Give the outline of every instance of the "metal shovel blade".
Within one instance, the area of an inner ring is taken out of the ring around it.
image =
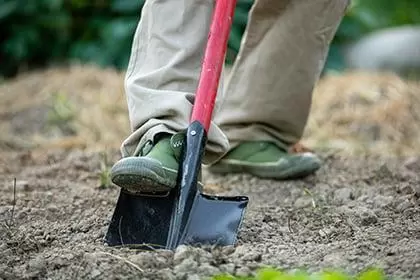
[[[203,194],[199,194],[196,198],[195,204],[192,210],[190,219],[187,227],[186,232],[181,241],[182,244],[200,245],[212,245],[221,246],[234,245],[237,240],[237,234],[243,220],[245,210],[248,203],[248,198],[243,196],[231,197],[223,197],[211,196]]]
[[[133,248],[152,249],[171,249],[168,243],[176,191],[172,191],[167,197],[149,197],[132,195],[121,191],[118,201],[105,238],[106,243],[111,246],[125,246]],[[242,222],[245,209],[248,203],[248,198],[243,196],[232,197],[212,196],[197,192],[193,202],[189,218],[187,222],[183,238],[180,243],[188,245],[213,245],[220,246],[233,245],[236,243],[237,233]]]

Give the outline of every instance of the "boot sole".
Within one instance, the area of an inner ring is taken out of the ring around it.
[[[150,159],[134,157],[132,158],[125,158],[115,164],[111,170],[111,179],[114,184],[131,193],[138,194],[156,194],[167,193],[173,189],[176,185],[177,175],[177,170],[175,170],[163,167],[159,162]]]

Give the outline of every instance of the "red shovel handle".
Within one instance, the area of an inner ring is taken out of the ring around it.
[[[218,88],[218,86],[224,62],[230,30],[236,4],[236,0],[215,0],[215,7],[212,21],[210,27],[209,35],[202,66],[198,87],[196,92],[194,105],[190,122],[199,121],[207,132],[208,132],[210,125]]]

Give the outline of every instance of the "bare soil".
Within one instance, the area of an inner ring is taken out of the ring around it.
[[[0,179],[0,279],[198,279],[220,273],[229,273],[237,275],[250,275],[258,268],[266,265],[292,269],[299,268],[313,270],[336,268],[355,273],[371,266],[383,268],[387,274],[408,279],[420,279],[420,158],[379,160],[375,158],[340,158],[324,155],[324,166],[317,174],[302,180],[279,182],[259,179],[246,175],[232,175],[223,177],[205,173],[205,181],[210,192],[222,194],[246,194],[251,200],[237,246],[222,248],[193,248],[182,246],[174,252],[161,250],[153,252],[111,248],[105,245],[103,240],[119,191],[117,187],[99,188],[98,173],[103,160],[100,154],[75,150],[60,151],[17,152],[3,153],[1,158]],[[117,160],[120,154],[116,151],[110,155],[111,160]],[[13,178],[17,178],[15,194],[13,184]]]
[[[116,186],[100,187],[100,178],[109,166],[119,158],[118,147],[129,131],[128,117],[123,88],[123,73],[86,66],[75,66],[67,69],[50,69],[24,75],[0,85],[0,279],[175,279],[196,280],[219,273],[250,276],[257,268],[268,265],[288,269],[304,268],[312,271],[333,268],[355,273],[372,266],[383,268],[387,274],[405,279],[420,279],[420,145],[419,140],[420,84],[406,82],[395,76],[364,73],[326,77],[319,83],[314,96],[314,104],[304,140],[322,156],[325,164],[317,174],[302,180],[280,182],[259,179],[246,175],[217,176],[204,172],[206,191],[219,194],[249,195],[250,201],[237,246],[222,248],[194,248],[182,246],[175,251],[144,251],[110,248],[103,241],[119,192]],[[100,154],[108,150],[108,162]]]

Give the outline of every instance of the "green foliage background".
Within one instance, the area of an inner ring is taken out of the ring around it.
[[[14,76],[18,71],[60,63],[66,63],[72,61],[78,61],[95,63],[101,66],[112,66],[123,70],[128,62],[133,34],[141,14],[141,9],[145,0],[38,0],[34,1],[20,0],[0,0],[0,31],[2,35],[0,39],[0,75],[8,77]],[[333,42],[327,64],[327,68],[339,70],[344,67],[340,54],[340,46],[345,43],[358,38],[364,34],[382,28],[407,24],[420,23],[420,0],[371,0],[367,1],[353,0],[352,5],[343,21]],[[230,35],[227,62],[232,63],[239,48],[240,43],[246,24],[249,10],[254,0],[238,0],[232,30]]]

